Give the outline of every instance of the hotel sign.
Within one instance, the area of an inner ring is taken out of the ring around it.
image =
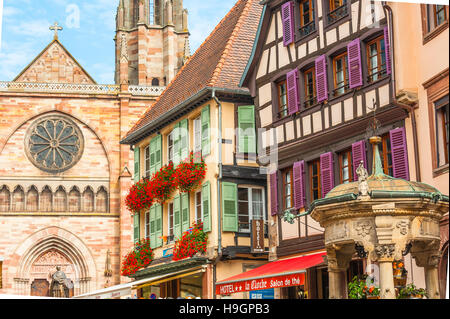
[[[261,290],[276,288],[295,286],[304,285],[305,281],[305,272],[293,274],[277,276],[255,279],[250,279],[241,281],[225,283],[216,285],[216,294],[221,295],[227,295],[235,293],[250,291]]]
[[[251,227],[251,253],[262,253],[265,251],[264,242],[264,220],[252,220]]]

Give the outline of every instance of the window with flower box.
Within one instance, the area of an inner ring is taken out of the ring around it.
[[[150,239],[150,213],[148,210],[145,214],[145,220],[144,224],[145,229],[144,231],[145,235],[145,239]]]
[[[197,224],[203,221],[202,206],[202,192],[200,191],[195,193],[195,220]]]
[[[333,24],[335,22],[349,15],[349,10],[348,3],[346,3],[350,0],[326,0],[325,3],[328,7],[326,18],[327,25]]]

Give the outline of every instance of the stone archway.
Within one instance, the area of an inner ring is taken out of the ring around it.
[[[37,232],[28,238],[19,246],[14,255],[13,260],[17,260],[17,263],[11,265],[10,273],[14,279],[13,285],[15,294],[24,295],[31,295],[31,286],[37,279],[41,280],[41,286],[43,286],[42,280],[44,279],[51,283],[50,275],[56,271],[56,266],[61,266],[63,270],[72,281],[74,285],[73,294],[76,295],[89,292],[96,281],[96,269],[93,257],[89,250],[80,239],[68,231],[58,227],[48,227]]]

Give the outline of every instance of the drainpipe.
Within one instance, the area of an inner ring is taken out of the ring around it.
[[[414,148],[415,164],[416,178],[418,182],[421,182],[420,157],[419,159],[418,141],[417,126],[415,114],[415,109],[417,106],[417,104],[409,105],[398,101],[396,94],[396,88],[395,57],[393,25],[393,12],[389,5],[388,5],[386,1],[382,1],[382,5],[385,12],[385,16],[389,16],[388,21],[388,30],[390,47],[390,51],[389,53],[391,57],[392,65],[391,69],[392,93],[393,104],[406,110],[410,114],[413,134],[413,144]]]
[[[217,142],[218,146],[218,163],[219,175],[217,179],[217,198],[218,220],[218,253],[216,258],[214,262],[214,292],[213,290],[214,300],[216,297],[215,293],[216,273],[216,265],[222,256],[222,241],[221,218],[221,189],[220,184],[221,186],[222,172],[222,105],[216,95],[216,89],[212,89],[212,97],[218,106],[218,138]]]

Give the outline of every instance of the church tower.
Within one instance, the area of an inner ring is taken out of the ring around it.
[[[166,86],[175,76],[189,56],[188,11],[184,9],[182,0],[120,0],[116,18],[116,65],[115,80],[116,84]]]

